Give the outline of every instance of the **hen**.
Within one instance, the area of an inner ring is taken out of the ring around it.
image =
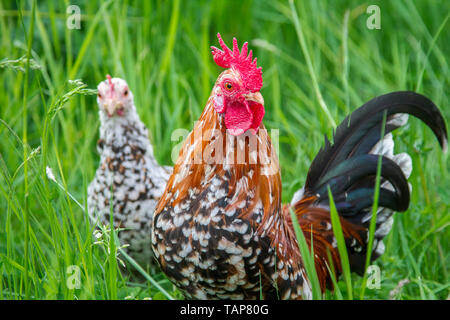
[[[158,201],[163,192],[172,168],[159,166],[153,155],[153,150],[148,138],[148,130],[140,120],[135,108],[133,95],[125,81],[119,78],[112,78],[108,75],[106,80],[99,83],[97,101],[99,106],[100,128],[100,138],[97,144],[97,148],[100,155],[100,164],[93,179],[88,188],[88,210],[98,218],[100,223],[110,225],[110,211],[113,215],[113,223],[115,228],[124,228],[118,234],[121,244],[129,244],[125,251],[143,265],[155,265],[151,248],[151,223],[153,212]]]
[[[412,92],[395,92],[372,99],[347,117],[335,131],[333,144],[327,140],[310,167],[304,188],[297,193],[292,205],[281,205],[281,179],[277,156],[262,121],[264,114],[264,100],[260,92],[262,85],[262,70],[256,66],[256,59],[252,60],[252,51],[248,54],[247,42],[239,51],[236,39],[233,39],[233,50],[229,49],[218,34],[221,49],[212,47],[213,60],[226,70],[220,74],[199,120],[181,148],[178,159],[154,214],[152,242],[156,258],[168,278],[190,298],[205,299],[246,299],[265,298],[295,299],[312,297],[310,281],[307,277],[290,214],[290,209],[294,211],[308,244],[313,243],[315,264],[323,293],[332,283],[327,267],[329,250],[338,277],[341,272],[339,254],[331,223],[328,193],[328,186],[334,197],[347,246],[352,271],[361,272],[364,268],[378,159],[382,153],[381,185],[374,246],[373,260],[383,252],[382,239],[390,229],[392,211],[405,211],[409,204],[409,189],[406,176],[411,172],[411,158],[406,154],[394,155],[391,131],[405,124],[408,113],[422,120],[434,131],[442,147],[446,147],[447,137],[445,123],[437,107],[425,97]],[[380,141],[384,112],[387,118],[385,129],[386,136]]]

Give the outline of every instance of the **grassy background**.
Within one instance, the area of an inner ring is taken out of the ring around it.
[[[209,46],[218,44],[215,35],[219,31],[229,45],[234,35],[240,43],[247,39],[264,72],[263,94],[266,102],[265,126],[280,130],[280,157],[283,181],[283,201],[289,201],[294,191],[303,185],[310,162],[322,145],[324,133],[331,135],[333,121],[339,123],[346,114],[374,96],[397,90],[415,90],[431,98],[449,119],[450,77],[447,58],[450,54],[450,1],[299,1],[292,4],[287,1],[104,1],[70,1],[81,8],[81,30],[66,29],[66,2],[40,2],[33,8],[33,1],[0,1],[0,240],[0,299],[81,299],[166,298],[151,282],[138,282],[120,274],[112,242],[95,245],[87,215],[70,197],[69,193],[84,206],[87,186],[94,174],[99,158],[95,148],[99,123],[95,98],[87,88],[94,89],[107,73],[126,79],[132,89],[140,116],[149,129],[159,163],[171,165],[171,150],[178,142],[171,142],[171,132],[177,128],[191,129],[202,109],[220,69],[212,62]],[[375,263],[381,268],[381,289],[365,289],[365,299],[386,299],[402,279],[409,280],[394,298],[401,299],[445,299],[450,295],[449,266],[450,183],[447,156],[442,154],[431,131],[414,118],[407,127],[396,132],[396,151],[409,151],[413,158],[414,168],[410,181],[413,187],[410,210],[396,216],[394,226],[386,241],[386,254]],[[381,11],[381,30],[369,30],[365,24],[369,16],[365,10],[369,4],[379,4]],[[81,289],[69,289],[66,284],[71,274],[66,272],[69,265],[79,266],[81,273]],[[161,273],[150,275],[175,298],[182,297]],[[46,166],[52,167],[65,192],[46,178]],[[352,284],[357,298],[361,289],[361,279],[353,275]],[[81,79],[88,87],[68,83],[74,79]],[[28,64],[26,59],[10,61],[29,55],[35,63]],[[345,298],[347,288],[341,281],[339,285]],[[334,300],[337,296],[328,292],[327,297]]]

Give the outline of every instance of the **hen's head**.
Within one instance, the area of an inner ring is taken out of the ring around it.
[[[214,60],[219,67],[228,68],[219,77],[213,90],[214,104],[214,109],[220,114],[224,114],[224,120],[225,126],[230,134],[237,136],[244,133],[248,130],[256,133],[261,123],[265,113],[264,104],[264,100],[259,91],[262,86],[262,69],[257,67],[256,58],[252,61],[252,50],[247,56],[248,46],[248,42],[244,43],[240,52],[236,38],[233,39],[233,51],[227,47],[219,34],[217,34],[222,51],[215,47],[211,47]]]
[[[107,79],[101,82],[98,86],[98,92],[97,101],[100,108],[108,117],[118,116],[119,117],[124,117],[128,111],[132,109],[134,105],[133,100],[133,96],[127,85],[126,81],[120,78],[113,78],[112,79],[110,75],[106,75]]]

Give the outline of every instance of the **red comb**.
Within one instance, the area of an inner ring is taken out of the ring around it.
[[[111,94],[114,90],[114,85],[111,80],[111,76],[109,74],[107,75],[106,76],[110,86],[111,92]]]
[[[236,38],[233,38],[233,52],[226,46],[219,33],[217,35],[222,50],[215,47],[211,47],[214,60],[218,66],[225,68],[230,68],[232,67],[236,69],[240,72],[245,87],[252,92],[256,92],[260,90],[262,86],[262,68],[257,66],[257,61],[256,57],[252,62],[252,51],[251,49],[247,57],[248,47],[248,42],[244,43],[240,52]]]

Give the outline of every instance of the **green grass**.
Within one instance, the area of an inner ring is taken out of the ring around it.
[[[234,35],[241,43],[247,39],[264,72],[265,124],[269,129],[280,129],[280,160],[283,182],[283,201],[288,202],[295,191],[303,185],[311,161],[323,143],[323,134],[331,134],[334,124],[339,123],[346,114],[374,96],[397,90],[414,90],[429,96],[449,119],[450,76],[447,58],[450,54],[450,3],[446,1],[295,1],[107,1],[103,2],[77,1],[82,12],[81,30],[66,29],[66,8],[70,2],[40,2],[19,1],[0,1],[0,202],[0,299],[67,299],[182,298],[161,273],[149,274],[146,282],[139,282],[119,271],[113,241],[97,241],[91,236],[93,229],[87,214],[73,199],[85,207],[87,186],[93,177],[99,158],[95,148],[99,123],[95,98],[92,91],[107,73],[125,78],[133,91],[140,116],[149,129],[156,156],[161,164],[171,165],[171,150],[179,141],[170,141],[175,128],[191,129],[201,112],[220,69],[212,61],[209,46],[218,44],[215,35],[219,31],[229,45]],[[390,293],[404,278],[409,280],[395,297],[399,299],[446,299],[450,292],[449,269],[450,182],[448,155],[443,155],[431,131],[416,119],[411,119],[407,127],[395,132],[396,152],[408,151],[412,155],[414,168],[410,181],[413,186],[409,211],[396,215],[392,232],[386,238],[386,252],[376,263],[381,269],[381,288],[364,290],[364,299],[388,299]],[[327,293],[326,298],[349,297],[347,284],[352,283],[353,298],[360,298],[363,280],[353,274],[347,281],[340,280],[338,294]],[[368,30],[366,8],[370,4],[379,4],[381,11],[381,30]],[[72,265],[79,266],[81,273],[80,289],[71,289],[66,285],[71,275],[65,271]],[[46,177],[46,166],[52,167],[60,187]],[[68,80],[81,79],[82,83]]]

